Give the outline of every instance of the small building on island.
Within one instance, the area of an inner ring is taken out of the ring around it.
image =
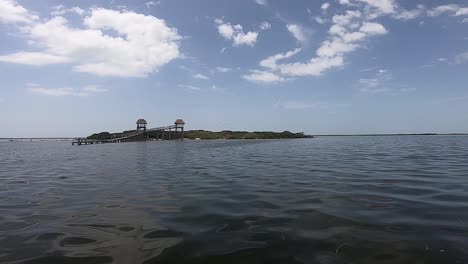
[[[146,131],[147,127],[147,123],[145,119],[138,119],[136,123],[137,125],[137,131]]]
[[[182,130],[185,124],[185,122],[181,119],[177,119],[174,124],[175,124],[176,128],[182,128]]]

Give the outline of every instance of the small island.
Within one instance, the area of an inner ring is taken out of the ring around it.
[[[233,131],[227,130],[216,132],[204,130],[190,130],[184,132],[183,139],[202,140],[231,139],[288,139],[309,138],[313,138],[313,136],[307,135],[301,132],[299,133],[293,133],[289,131],[278,132],[266,131],[256,131],[252,132],[244,131]],[[119,133],[112,133],[106,132],[96,133],[91,135],[87,137],[87,139],[94,140],[109,140],[115,138],[119,138],[124,137],[129,134],[135,133],[135,130],[130,130]],[[157,138],[159,139],[175,139],[176,137],[173,132],[168,131],[163,138]],[[155,138],[150,136],[150,139],[157,139]]]
[[[117,133],[103,132],[93,134],[85,138],[79,138],[71,144],[82,145],[108,143],[113,143],[137,141],[160,140],[181,140],[185,139],[196,140],[209,140],[224,139],[228,140],[233,139],[288,139],[313,138],[313,136],[307,135],[302,132],[296,133],[288,131],[279,132],[265,131],[255,131],[251,132],[245,131],[237,131],[225,130],[217,132],[202,130],[192,130],[184,131],[185,122],[181,119],[177,119],[173,125],[153,128],[147,128],[147,123],[145,119],[138,119],[136,123],[136,130],[129,130]]]

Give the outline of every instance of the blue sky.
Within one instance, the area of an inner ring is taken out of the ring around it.
[[[0,0],[0,137],[31,137],[84,136],[97,131],[117,131],[133,129],[138,118],[145,118],[151,127],[172,124],[176,118],[184,118],[188,129],[302,131],[313,134],[449,132],[468,132],[468,4],[464,1],[340,0],[316,1],[244,0],[240,1],[176,0],[145,1],[111,0],[100,1]]]

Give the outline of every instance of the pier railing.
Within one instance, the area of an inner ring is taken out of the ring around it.
[[[150,135],[154,132],[156,133],[156,139],[158,139],[158,132],[162,133],[161,134],[161,139],[165,140],[164,132],[169,131],[169,140],[172,132],[176,132],[176,137],[172,139],[184,139],[183,138],[183,127],[175,125],[169,125],[171,126],[166,126],[147,129],[143,131],[139,131],[127,134],[121,137],[108,139],[96,139],[78,138],[72,141],[72,145],[90,145],[94,144],[115,143],[137,141],[145,141],[150,139]],[[181,131],[181,137],[177,138],[177,132]]]

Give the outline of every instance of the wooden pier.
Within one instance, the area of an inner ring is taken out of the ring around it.
[[[144,119],[139,119],[137,122],[137,129],[135,132],[129,133],[117,138],[105,139],[102,140],[98,139],[78,138],[72,141],[72,145],[79,145],[77,146],[86,145],[127,142],[132,142],[154,140],[183,140],[184,136],[184,128],[185,122],[181,119],[177,119],[173,125],[148,129],[146,128],[147,124]]]

